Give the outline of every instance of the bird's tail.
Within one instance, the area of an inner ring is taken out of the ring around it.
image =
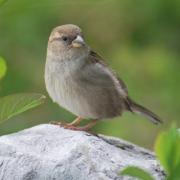
[[[129,110],[135,113],[140,114],[146,117],[151,121],[156,124],[161,123],[162,123],[162,120],[155,114],[146,108],[136,103],[132,100],[129,98],[127,98],[127,100],[128,110]]]

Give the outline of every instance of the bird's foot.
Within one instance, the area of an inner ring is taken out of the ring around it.
[[[89,130],[89,128],[85,126],[80,127],[74,126],[70,124],[65,124],[67,125],[62,126],[66,129],[77,131],[83,131],[88,133],[89,134],[96,136],[99,136],[97,134]]]
[[[57,125],[61,127],[69,126],[72,127],[77,126],[82,120],[82,118],[81,117],[77,117],[73,122],[69,123],[64,122],[60,121],[51,121],[50,124]]]
[[[81,129],[83,132],[83,128],[81,127],[77,127],[75,126],[70,123],[63,122],[59,121],[51,121],[50,124],[56,125],[64,128],[67,129],[80,131]]]
[[[66,124],[63,126],[66,130],[67,129],[78,131],[87,131],[88,129],[87,128],[74,126],[70,124]]]
[[[94,134],[96,133],[90,131],[90,130],[97,122],[97,120],[93,120],[88,124],[84,126],[80,127],[77,126],[77,120],[79,125],[79,121],[82,119],[76,119],[74,122],[70,123],[55,121],[49,122],[52,124],[57,125],[64,128],[64,129],[68,129],[76,131],[84,131],[90,134],[97,136],[97,134]]]
[[[57,121],[51,121],[50,124],[57,125],[61,127],[63,127],[68,123]]]

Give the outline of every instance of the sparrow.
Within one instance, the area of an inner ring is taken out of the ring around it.
[[[57,27],[53,29],[50,35],[48,43],[45,70],[45,84],[49,95],[55,103],[77,116],[77,118],[71,123],[57,122],[53,123],[69,129],[87,131],[95,125],[99,121],[103,119],[108,119],[120,116],[126,111],[143,115],[156,124],[161,123],[161,119],[155,114],[146,108],[138,104],[131,99],[128,94],[128,90],[125,84],[116,74],[113,70],[107,66],[102,57],[92,50],[85,41],[83,35],[82,31],[78,26],[71,24],[65,24]],[[78,126],[83,119],[90,119],[90,122],[84,126]]]

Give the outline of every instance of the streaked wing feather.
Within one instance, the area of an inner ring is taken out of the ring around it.
[[[119,83],[121,87],[128,96],[128,91],[127,87],[123,81],[123,80],[118,77],[115,72],[112,71],[114,70],[111,70],[104,61],[102,57],[95,52],[91,50],[89,56],[90,63],[99,63],[107,67],[112,73]]]

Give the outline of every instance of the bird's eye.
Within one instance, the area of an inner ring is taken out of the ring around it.
[[[63,36],[62,39],[63,41],[67,41],[69,39],[65,36]]]

